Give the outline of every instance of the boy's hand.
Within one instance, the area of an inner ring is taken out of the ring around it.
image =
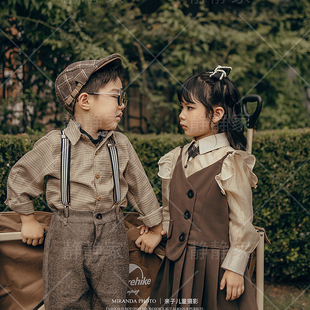
[[[143,235],[144,233],[148,233],[149,229],[150,228],[144,225],[141,225],[136,228],[140,230],[140,235]]]
[[[236,299],[240,297],[243,294],[244,290],[244,277],[241,275],[229,270],[226,270],[220,283],[220,290],[224,289],[226,284],[226,299],[227,301],[231,300],[231,301]]]
[[[22,235],[22,241],[27,244],[30,245],[36,246],[42,244],[44,239],[44,230],[42,226],[35,218],[34,214],[29,214],[31,215],[20,215],[22,223],[21,233]]]
[[[143,235],[143,234],[147,234],[149,230],[149,228],[143,225],[141,225],[136,228],[140,230],[140,234]],[[162,237],[163,236],[167,234],[167,231],[164,229],[162,229],[160,233]]]
[[[138,226],[143,230],[142,235],[140,230],[140,234],[141,234],[135,242],[136,246],[140,248],[140,250],[151,254],[160,242],[162,238],[161,231],[163,230],[162,228],[162,224],[160,223],[159,225],[149,228],[148,228],[144,226]],[[146,233],[143,228],[147,229]]]

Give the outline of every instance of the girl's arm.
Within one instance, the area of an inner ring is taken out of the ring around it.
[[[230,211],[229,216],[229,230],[230,248],[226,256],[222,265],[223,269],[232,271],[242,276],[244,274],[248,261],[249,256],[257,246],[259,241],[259,237],[252,223],[253,218],[252,195],[252,187],[256,187],[257,178],[252,171],[255,163],[255,158],[254,156],[242,151],[235,151],[235,152],[227,156],[223,163],[221,175],[224,176],[221,180],[217,180],[222,190],[226,195]]]
[[[233,300],[239,297],[244,292],[244,274],[248,261],[249,256],[257,246],[259,241],[259,237],[252,223],[253,218],[252,195],[252,187],[256,187],[257,178],[252,171],[255,163],[255,157],[245,152],[237,151],[227,156],[223,163],[221,174],[216,177],[223,194],[226,195],[230,211],[229,216],[229,230],[230,248],[221,266],[225,271],[220,286],[221,291],[226,285],[226,300]]]

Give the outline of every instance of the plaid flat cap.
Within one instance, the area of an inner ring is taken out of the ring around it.
[[[74,102],[81,89],[87,82],[92,74],[106,65],[113,62],[117,62],[120,66],[122,62],[119,54],[115,53],[107,57],[97,60],[90,60],[80,61],[70,64],[66,69],[62,71],[56,79],[55,85],[55,89],[57,98],[61,104],[70,114],[74,115]]]

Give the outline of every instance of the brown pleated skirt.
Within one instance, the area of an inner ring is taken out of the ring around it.
[[[222,292],[219,288],[224,272],[221,265],[226,255],[227,250],[193,246],[189,244],[178,261],[170,261],[166,256],[162,263],[152,288],[149,302],[148,309],[158,308],[163,309],[194,310],[257,310],[254,292],[251,281],[247,269],[244,276],[245,284],[245,291],[239,298],[233,301],[226,301],[226,287]]]

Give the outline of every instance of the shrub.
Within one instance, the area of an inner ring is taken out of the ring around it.
[[[308,147],[310,143],[310,129],[291,131],[275,131],[258,135],[253,146],[253,152],[257,158],[255,172],[259,178],[258,188],[253,191],[254,205],[254,220],[256,225],[265,228],[272,244],[265,247],[265,258],[266,274],[278,279],[305,280],[310,274],[310,246],[309,242],[310,236],[310,194],[309,189],[310,171],[309,167],[310,161]]]
[[[265,276],[278,280],[302,281],[310,276],[310,246],[309,242],[310,234],[310,193],[309,189],[310,171],[309,167],[310,159],[308,148],[310,144],[310,128],[300,130],[288,130],[265,132],[256,134],[254,139],[253,150],[257,160],[254,170],[259,179],[258,186],[253,192],[254,224],[265,228],[272,245],[265,245]],[[177,146],[186,143],[185,136],[165,134],[159,135],[145,135],[127,134],[142,162],[159,201],[162,202],[160,193],[161,183],[157,173],[157,161],[161,156]],[[17,136],[2,135],[0,139],[0,149],[2,154],[0,172],[2,176],[0,188],[0,203],[1,211],[5,210],[6,180],[11,166],[26,152],[31,149],[32,145],[40,136],[21,135]],[[45,209],[43,197],[34,204],[37,210]]]

